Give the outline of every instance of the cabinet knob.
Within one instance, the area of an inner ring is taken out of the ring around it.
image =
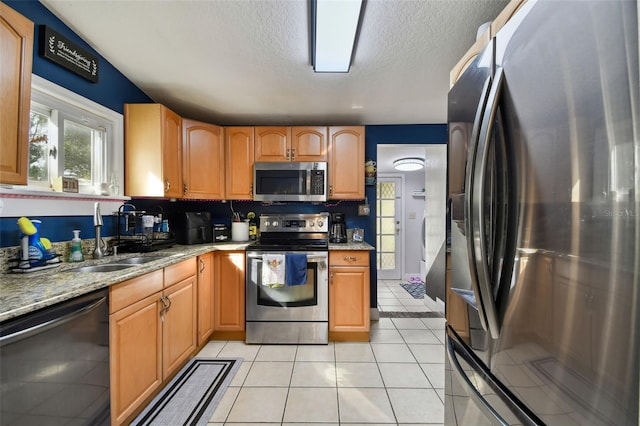
[[[171,186],[170,182],[168,178],[165,178],[165,192],[168,192],[170,190]]]
[[[356,261],[357,259],[356,257],[352,256],[345,256],[343,260],[348,261]]]
[[[330,272],[330,284],[333,284],[334,275],[333,271],[331,274]]]
[[[333,193],[333,188],[331,184],[329,187],[329,195],[332,195]]]
[[[295,148],[292,148],[291,151],[291,157],[289,157],[293,160],[294,158],[295,160],[296,154]]]
[[[200,273],[204,272],[205,268],[205,263],[201,258],[200,260]]]
[[[188,186],[185,182],[185,184],[183,184],[183,194],[186,195],[188,194]]]

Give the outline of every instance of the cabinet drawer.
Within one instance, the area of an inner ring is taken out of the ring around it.
[[[340,250],[338,251],[329,251],[329,266],[369,266],[369,251],[360,251]]]
[[[110,295],[109,299],[110,305],[109,313],[113,313],[144,298],[162,290],[163,286],[163,272],[161,269],[117,284],[110,287]]]
[[[194,257],[170,266],[169,266],[164,269],[164,276],[165,288],[176,283],[196,274],[196,258]]]

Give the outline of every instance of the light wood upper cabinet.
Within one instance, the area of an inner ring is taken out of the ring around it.
[[[244,251],[220,251],[214,253],[214,292],[215,296],[214,301],[214,336],[219,335],[224,337],[226,332],[244,332],[245,328],[245,255]]]
[[[215,125],[187,119],[182,119],[182,126],[183,187],[183,197],[194,199],[224,199],[225,193],[224,140],[222,127]]]
[[[255,161],[260,162],[294,161],[294,162],[319,161],[327,161],[327,128],[322,126],[303,126],[287,127],[263,126],[255,128]]]
[[[329,251],[329,335],[332,340],[369,340],[370,322],[370,282],[369,251]]]
[[[329,199],[364,199],[364,172],[365,130],[364,126],[348,126],[344,127],[329,127],[329,167],[328,171],[329,185]]]
[[[225,130],[225,143],[226,189],[225,198],[232,200],[236,199],[243,200],[251,200],[253,197],[253,175],[254,153],[254,127],[227,127]]]
[[[28,179],[29,121],[31,90],[34,24],[29,20],[5,4],[0,1],[0,35],[2,58],[2,72],[0,72],[0,183],[9,184],[26,185]]]
[[[203,345],[208,340],[214,329],[214,267],[213,252],[209,252],[198,257],[198,337],[197,342],[198,346]]]
[[[290,161],[291,157],[291,127],[263,126],[259,126],[255,128],[255,162],[267,162]]]
[[[125,104],[125,196],[151,196],[177,198],[182,196],[183,189],[182,180],[182,120],[179,115],[162,105],[158,104]]]
[[[327,161],[328,157],[328,145],[327,128],[322,126],[297,126],[291,128],[291,138],[292,160],[302,162]]]

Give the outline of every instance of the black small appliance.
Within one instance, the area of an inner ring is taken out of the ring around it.
[[[330,227],[329,238],[329,242],[334,243],[347,243],[347,236],[345,218],[345,213],[331,213],[330,218],[331,222]]]

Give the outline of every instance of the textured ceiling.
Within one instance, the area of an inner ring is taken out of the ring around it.
[[[422,124],[446,122],[446,98],[449,86],[449,71],[473,42],[479,25],[495,18],[506,4],[506,0],[367,0],[355,57],[348,74],[315,74],[310,64],[309,39],[309,6],[307,0],[108,0],[41,0],[47,7],[156,102],[162,103],[185,117],[221,124],[289,125],[314,124]]]

